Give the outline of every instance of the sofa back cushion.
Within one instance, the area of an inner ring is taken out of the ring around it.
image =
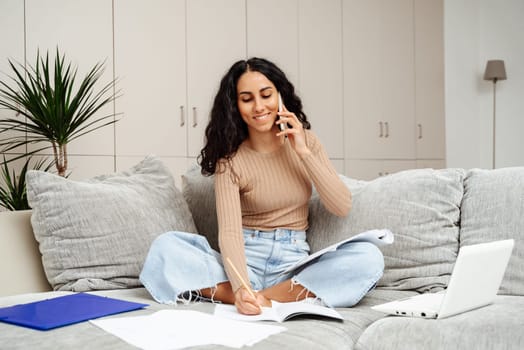
[[[434,291],[446,287],[454,265],[458,249],[458,227],[460,214],[459,209],[463,193],[463,183],[464,171],[460,169],[416,169],[396,173],[370,181],[359,181],[342,176],[343,180],[352,192],[353,200],[352,209],[347,217],[339,218],[331,215],[321,204],[317,194],[312,197],[310,208],[310,227],[308,231],[308,238],[313,252],[332,243],[366,230],[386,228],[394,232],[395,240],[392,245],[382,247],[385,263],[385,271],[383,277],[378,283],[379,287],[401,290]]]
[[[524,167],[513,167],[491,170],[472,169],[467,172],[464,183],[465,191],[461,211],[460,246],[512,238],[515,239],[515,245],[499,293],[515,295],[524,295],[524,275],[521,270],[524,265]]]
[[[182,175],[182,193],[187,203],[195,224],[198,233],[206,237],[211,247],[218,251],[218,221],[216,211],[216,204],[214,188],[214,176],[203,176],[200,171],[200,167],[195,165],[189,169],[186,173]]]
[[[127,171],[100,176],[84,181],[75,181],[42,171],[30,171],[27,175],[28,200],[33,209],[31,221],[36,239],[39,243],[43,264],[48,279],[54,290],[66,290],[81,291],[137,287],[142,286],[138,278],[151,243],[159,234],[173,230],[197,232],[188,207],[180,192],[175,186],[171,173],[160,160],[154,157],[148,157]]]

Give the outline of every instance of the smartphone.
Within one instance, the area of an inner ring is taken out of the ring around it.
[[[283,110],[283,105],[282,98],[280,92],[278,94],[278,112],[282,112]],[[287,127],[287,123],[282,123],[278,125],[281,131],[284,131]]]

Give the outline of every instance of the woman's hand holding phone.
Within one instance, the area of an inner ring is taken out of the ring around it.
[[[305,134],[302,123],[298,119],[294,113],[287,110],[279,92],[278,99],[279,97],[278,112],[279,117],[276,122],[279,127],[280,131],[276,136],[284,136],[287,138],[289,137],[292,146],[299,156],[304,157],[311,153],[307,146],[305,138]]]

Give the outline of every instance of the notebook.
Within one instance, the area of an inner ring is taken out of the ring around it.
[[[135,310],[146,307],[148,305],[85,293],[76,293],[44,300],[2,308],[0,308],[0,322],[4,322],[39,330],[48,330],[89,320],[118,313]]]
[[[400,300],[373,306],[372,309],[384,312],[392,315],[440,319],[485,306],[492,303],[497,293],[503,278],[505,270],[509,261],[514,244],[514,239],[505,240],[466,246],[460,249],[447,289],[443,292],[422,294]]]
[[[216,316],[228,318],[243,321],[268,321],[283,322],[298,316],[323,317],[343,320],[343,316],[339,312],[332,308],[304,301],[305,300],[294,302],[286,302],[282,303],[272,300],[272,307],[262,307],[262,313],[258,315],[250,315],[240,314],[237,310],[235,305],[223,304],[216,304],[214,314]]]

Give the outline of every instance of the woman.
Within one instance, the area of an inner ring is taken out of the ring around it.
[[[333,307],[347,307],[355,305],[376,283],[383,273],[383,258],[380,250],[370,243],[348,243],[333,252],[328,253],[297,271],[282,273],[286,269],[309,254],[305,231],[308,227],[308,203],[314,185],[324,206],[332,213],[339,216],[347,215],[351,206],[351,194],[338,176],[319,140],[310,129],[301,101],[283,72],[274,64],[260,57],[236,62],[222,79],[212,110],[209,124],[206,129],[206,142],[199,159],[203,175],[215,175],[215,190],[221,255],[211,249],[202,236],[178,232],[172,232],[162,235],[153,243],[140,279],[155,298],[162,302],[174,302],[185,292],[236,305],[238,312],[245,314],[259,314],[261,306],[271,305],[271,300],[284,302],[308,299]],[[279,112],[279,93],[283,100]],[[175,259],[184,263],[169,262]]]

